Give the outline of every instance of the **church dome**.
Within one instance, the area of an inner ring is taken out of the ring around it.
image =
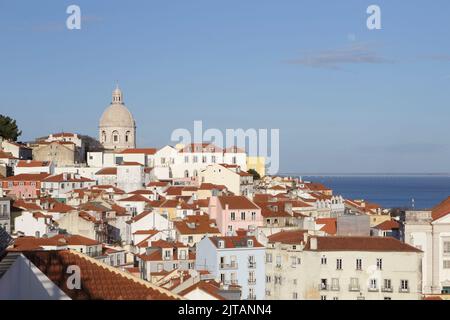
[[[130,111],[122,104],[111,104],[104,112],[101,117],[100,122],[100,127],[134,127],[135,125],[134,119]]]
[[[113,99],[111,105],[105,110],[100,119],[99,127],[128,127],[130,128],[135,127],[135,122],[133,117],[130,111],[126,107],[123,102],[123,98],[121,90],[117,87],[113,92]]]

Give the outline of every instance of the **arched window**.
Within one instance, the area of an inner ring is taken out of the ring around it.
[[[101,136],[102,142],[106,142],[106,132],[104,131],[102,131]]]
[[[196,170],[194,170],[193,175],[195,177],[199,176],[198,175],[198,171]]]
[[[184,175],[185,178],[189,178],[189,171],[187,170],[185,170]]]
[[[119,135],[118,131],[113,131],[112,136],[112,141],[115,143],[121,142],[119,140]]]
[[[127,131],[125,137],[125,142],[129,142],[130,138],[130,131]]]

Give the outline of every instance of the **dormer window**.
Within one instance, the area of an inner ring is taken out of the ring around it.
[[[219,248],[224,248],[225,246],[225,244],[223,240],[219,240],[218,244]]]
[[[254,244],[252,239],[248,239],[247,242],[247,246],[249,247],[253,247],[253,243]]]

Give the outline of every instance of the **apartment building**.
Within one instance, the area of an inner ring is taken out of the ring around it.
[[[422,252],[416,248],[390,237],[328,237],[310,236],[304,230],[282,232],[269,236],[266,252],[266,288],[265,295],[266,299],[315,300],[415,300],[422,298],[421,285],[421,266]]]
[[[265,250],[264,246],[257,241],[255,237],[243,235],[228,237],[205,237],[197,244],[196,251],[196,270],[207,270],[213,277],[217,281],[225,285],[237,285],[241,286],[242,292],[242,299],[249,300],[260,300],[264,299],[264,279],[265,273],[264,254]]]

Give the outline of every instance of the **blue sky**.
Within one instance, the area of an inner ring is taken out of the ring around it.
[[[280,128],[281,172],[321,173],[338,172],[400,173],[450,172],[450,104],[450,43],[448,39],[450,28],[450,2],[445,0],[425,1],[367,1],[363,0],[329,1],[200,0],[156,1],[16,1],[0,1],[0,112],[16,118],[23,132],[22,141],[63,130],[97,136],[98,120],[111,99],[110,95],[117,79],[124,92],[124,100],[138,122],[138,146],[158,147],[170,143],[171,132],[177,128],[193,129],[193,120],[202,120],[204,128]],[[66,8],[71,4],[80,5],[83,19],[81,30],[70,31],[65,28]],[[368,30],[366,9],[371,3],[381,6],[382,30]]]

